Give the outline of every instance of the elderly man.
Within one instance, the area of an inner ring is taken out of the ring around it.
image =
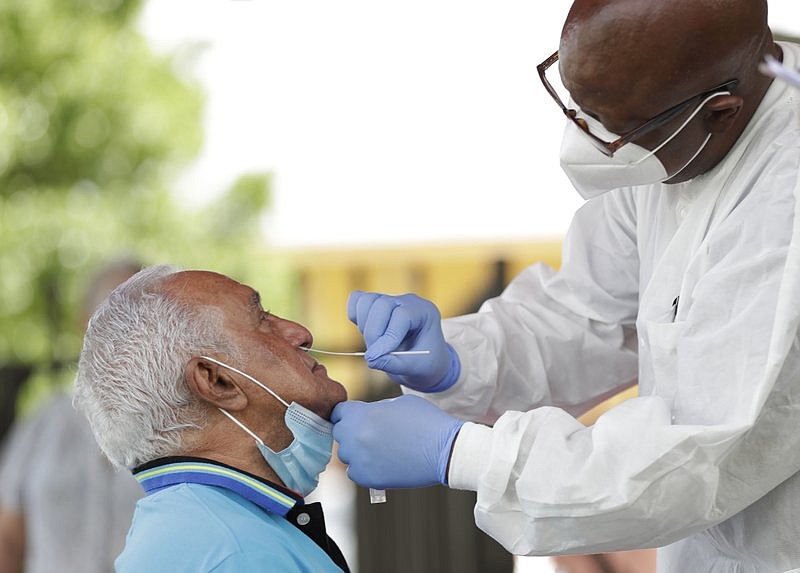
[[[354,482],[376,488],[441,485],[477,491],[475,517],[479,526],[517,554],[583,553],[657,547],[659,572],[769,573],[800,569],[800,304],[800,100],[795,89],[762,74],[758,68],[768,55],[797,69],[800,45],[772,40],[765,0],[574,0],[563,29],[559,49],[539,66],[542,84],[556,104],[538,111],[566,116],[560,163],[586,202],[574,217],[558,273],[540,264],[521,272],[500,297],[485,302],[478,313],[441,321],[437,308],[416,296],[355,292],[347,309],[366,340],[368,365],[383,370],[414,394],[371,404],[343,402],[332,413],[340,456]],[[588,428],[575,419],[581,412],[638,381],[640,396],[612,408]],[[427,355],[392,355],[395,349],[430,351]]]
[[[311,492],[330,458],[332,446],[330,413],[334,405],[346,398],[346,391],[304,350],[313,340],[307,328],[264,311],[257,291],[220,274],[158,266],[145,269],[117,288],[93,315],[86,334],[77,374],[75,403],[87,416],[100,447],[115,466],[131,469],[148,495],[138,503],[125,549],[116,561],[117,572],[242,572],[271,570],[285,572],[349,571],[342,554],[327,535],[320,504],[305,504],[303,497]]]

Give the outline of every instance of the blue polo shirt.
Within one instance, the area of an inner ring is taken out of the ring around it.
[[[326,534],[321,506],[317,503],[307,504],[295,492],[218,462],[200,458],[174,457],[153,461],[135,470],[134,475],[147,494],[137,505],[124,550],[115,561],[117,573],[196,573],[205,572],[224,573],[271,572],[308,573],[349,571],[340,550]]]

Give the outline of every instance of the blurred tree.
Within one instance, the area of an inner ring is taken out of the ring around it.
[[[4,0],[0,7],[0,193],[6,196],[33,186],[70,188],[77,180],[90,180],[106,191],[134,185],[149,185],[160,182],[163,170],[174,166],[173,161],[192,157],[199,148],[202,136],[198,121],[202,102],[199,89],[180,80],[171,59],[154,55],[134,26],[140,0]]]
[[[271,286],[264,294],[274,309],[289,314],[293,289],[281,261],[270,260],[260,240],[260,219],[269,201],[269,179],[263,175],[245,175],[210,206],[189,209],[168,192],[168,184],[179,167],[196,155],[202,142],[201,115],[203,99],[201,91],[172,58],[153,54],[134,26],[140,0],[4,0],[0,5],[0,321],[0,392],[7,409],[11,394],[6,386],[19,383],[21,372],[32,372],[29,400],[51,385],[64,365],[72,365],[80,347],[77,307],[89,270],[103,261],[125,255],[147,262],[172,262],[188,267],[213,268],[254,285]]]

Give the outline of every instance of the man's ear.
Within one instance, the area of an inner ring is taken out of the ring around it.
[[[186,366],[185,375],[186,382],[190,390],[202,400],[210,405],[230,411],[236,411],[244,409],[248,403],[248,397],[242,390],[237,382],[227,370],[212,362],[200,357],[193,357]]]
[[[734,95],[720,95],[705,104],[705,109],[712,112],[707,121],[707,127],[710,133],[718,135],[728,130],[734,123],[744,105],[744,98]]]

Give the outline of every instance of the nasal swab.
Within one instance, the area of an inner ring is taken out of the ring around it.
[[[306,347],[299,347],[305,351],[329,355],[350,356],[364,356],[366,352],[341,352],[329,351]],[[390,355],[425,355],[430,354],[430,350],[413,350],[411,351],[397,351],[389,352]]]

